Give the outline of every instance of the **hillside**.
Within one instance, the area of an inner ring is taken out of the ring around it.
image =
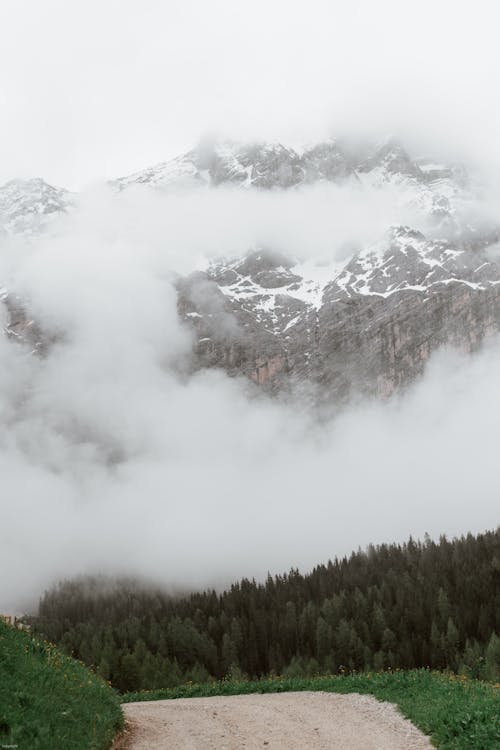
[[[105,682],[76,661],[61,654],[54,646],[34,639],[28,633],[9,626],[0,619],[0,743],[2,747],[16,747],[34,750],[107,750],[123,722],[122,712],[116,695]]]

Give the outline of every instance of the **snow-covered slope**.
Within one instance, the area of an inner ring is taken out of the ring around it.
[[[500,283],[500,266],[478,249],[472,251],[445,240],[428,240],[422,233],[405,226],[389,228],[385,239],[364,249],[345,260],[328,264],[300,263],[265,250],[252,251],[243,259],[214,263],[207,270],[208,277],[216,282],[220,291],[243,309],[252,311],[273,330],[287,330],[293,322],[293,310],[298,309],[318,310],[323,306],[326,292],[330,302],[339,302],[357,296],[378,296],[386,299],[395,294],[407,291],[431,291],[435,285],[464,284],[473,289],[480,290]]]
[[[473,196],[472,184],[462,167],[412,159],[398,141],[390,139],[380,146],[373,147],[368,156],[354,153],[333,139],[299,150],[276,143],[255,143],[243,144],[232,142],[202,143],[184,155],[116,180],[111,183],[118,190],[140,185],[160,189],[175,190],[197,186],[212,187],[227,185],[248,189],[291,189],[320,182],[332,182],[340,186],[355,183],[368,189],[391,186],[396,190],[400,204],[413,206],[429,217],[433,217],[449,229],[457,224],[460,205]],[[20,233],[35,234],[57,215],[75,206],[77,196],[62,188],[54,187],[39,178],[27,180],[13,180],[0,187],[0,227],[10,234]]]
[[[73,207],[75,200],[75,195],[62,188],[54,187],[39,177],[25,180],[16,179],[8,182],[0,187],[0,228],[9,235],[17,234],[36,235],[53,219]]]
[[[452,345],[471,351],[478,347],[486,335],[500,330],[500,264],[488,253],[489,241],[483,238],[475,243],[428,238],[407,226],[390,227],[384,240],[361,250],[344,261],[321,266],[298,262],[263,248],[251,251],[246,257],[211,264],[204,273],[198,271],[179,285],[181,315],[197,334],[196,351],[198,366],[221,366],[233,374],[244,373],[257,382],[275,390],[311,383],[325,396],[346,396],[354,391],[389,396],[397,387],[407,384],[422,372],[431,353],[441,345]],[[489,242],[499,239],[492,235]]]
[[[413,207],[449,230],[456,226],[458,208],[473,195],[471,183],[462,166],[446,165],[424,160],[412,160],[401,144],[392,137],[379,146],[373,147],[367,156],[345,148],[341,142],[330,140],[299,150],[274,143],[241,144],[232,142],[202,144],[182,156],[119,179],[112,183],[120,190],[136,185],[145,185],[158,189],[169,190],[195,186],[212,187],[227,185],[243,188],[288,189],[319,182],[333,182],[340,185],[354,182],[368,189],[394,187],[401,204]]]
[[[274,188],[287,188],[320,180],[341,181],[353,175],[353,171],[345,155],[336,142],[331,140],[299,153],[294,149],[278,143],[258,143],[242,144],[231,142],[224,142],[209,144],[203,143],[184,155],[129,176],[118,179],[115,184],[121,189],[137,184],[146,184],[159,188],[171,188],[184,184],[212,186],[231,184],[246,188],[255,187],[267,189]]]

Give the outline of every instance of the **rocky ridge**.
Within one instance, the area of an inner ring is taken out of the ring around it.
[[[391,226],[381,241],[353,250],[347,258],[322,265],[302,262],[269,248],[253,247],[244,258],[222,259],[177,281],[179,314],[194,334],[192,368],[219,367],[234,375],[244,374],[261,386],[277,391],[310,386],[324,399],[335,400],[357,393],[385,396],[413,381],[423,371],[432,351],[449,344],[471,352],[479,347],[486,336],[500,329],[500,266],[492,249],[499,239],[498,230],[463,219],[462,205],[474,197],[474,186],[463,167],[412,159],[398,141],[391,140],[361,157],[332,140],[300,151],[277,144],[203,144],[182,156],[112,183],[118,191],[141,185],[160,190],[229,187],[248,190],[293,190],[320,182],[333,182],[338,185],[355,184],[368,189],[391,185],[398,199],[415,208],[428,219],[429,234],[408,226]],[[37,234],[49,218],[72,209],[76,199],[69,193],[37,181],[14,181],[0,189],[0,217],[5,233]],[[24,312],[22,302],[4,290],[2,298],[10,313],[6,333],[42,348],[43,335]]]
[[[67,190],[50,185],[40,178],[34,178],[26,180],[14,179],[0,187],[0,232],[7,235],[21,235],[35,236],[46,228],[52,220],[75,207],[76,195]]]

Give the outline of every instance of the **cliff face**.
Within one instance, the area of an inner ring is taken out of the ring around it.
[[[221,367],[233,374],[245,374],[257,383],[273,389],[289,388],[299,383],[308,383],[334,399],[360,393],[386,397],[421,374],[430,355],[441,346],[453,346],[471,352],[479,347],[485,336],[500,329],[500,266],[490,259],[482,243],[466,246],[443,240],[429,241],[420,233],[405,227],[390,229],[387,241],[352,257],[339,267],[323,269],[327,276],[321,281],[308,278],[306,268],[267,251],[255,251],[242,260],[210,266],[205,273],[197,273],[179,283],[179,307],[181,315],[196,332],[195,361],[197,367]]]
[[[500,236],[496,227],[477,223],[460,207],[475,198],[473,184],[462,167],[412,159],[398,142],[391,141],[362,155],[352,153],[333,140],[299,152],[278,144],[203,144],[178,158],[111,183],[119,192],[137,184],[159,190],[214,189],[227,184],[238,190],[295,190],[310,183],[335,182],[340,188],[347,184],[370,190],[389,185],[399,201],[426,218],[427,236],[409,226],[390,226],[383,241],[354,249],[348,257],[321,265],[297,260],[271,248],[253,247],[246,256],[218,261],[177,281],[179,315],[194,336],[191,369],[221,368],[231,375],[242,375],[273,393],[305,388],[323,400],[335,401],[357,393],[387,397],[419,376],[434,350],[449,345],[471,352],[478,348],[486,336],[500,330],[500,264],[491,250]],[[55,215],[75,209],[79,198],[39,180],[10,182],[0,189],[0,226],[6,234],[37,234]],[[3,290],[1,299],[6,309],[5,333],[42,353],[50,343],[50,332],[42,332],[29,316],[26,303],[12,291]]]

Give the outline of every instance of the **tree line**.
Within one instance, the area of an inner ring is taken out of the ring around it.
[[[96,577],[62,582],[42,596],[33,629],[94,669],[121,691],[170,687],[189,681],[198,682],[224,678],[259,677],[270,674],[294,676],[360,670],[425,667],[463,671],[473,676],[497,680],[500,674],[500,530],[450,540],[446,538],[376,546],[315,567],[310,573],[301,574],[298,570],[268,578],[265,582],[243,579],[221,593],[212,590],[196,593],[175,594],[131,580],[112,580]]]

